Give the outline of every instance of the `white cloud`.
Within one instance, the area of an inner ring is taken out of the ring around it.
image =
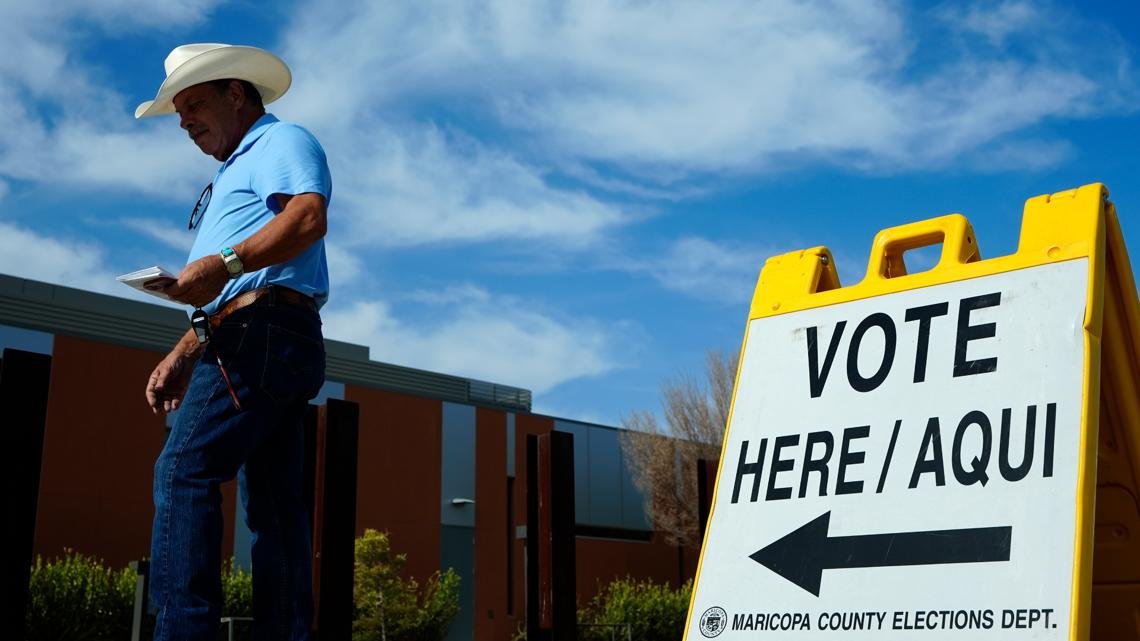
[[[106,249],[97,244],[41,234],[16,225],[0,222],[0,273],[17,277],[170,307],[183,308],[178,304],[153,297],[128,287],[114,280],[118,273],[109,269]]]
[[[765,259],[775,253],[771,250],[745,246],[739,243],[714,241],[701,237],[689,236],[676,239],[656,257],[644,259],[623,259],[615,261],[611,266],[619,270],[648,275],[665,288],[707,300],[736,303],[746,302],[750,299],[757,277]]]
[[[461,304],[486,304],[492,299],[491,293],[484,288],[472,283],[459,283],[451,285],[447,285],[437,289],[415,291],[401,297],[414,302],[430,305],[443,306]]]
[[[989,2],[973,4],[969,6],[955,5],[944,5],[935,12],[942,19],[964,30],[984,36],[992,46],[1001,46],[1008,36],[1024,32],[1036,26],[1042,25],[1042,14],[1039,8],[1024,0],[1008,0],[998,3]]]
[[[1123,102],[1091,100],[1122,80],[1115,75],[1128,56],[1115,44],[1093,54],[1072,46],[1079,35],[1055,26],[1034,40],[1031,56],[996,48],[982,53],[950,42],[922,42],[941,49],[917,68],[918,26],[940,27],[948,12],[905,12],[888,0],[731,1],[712,3],[591,1],[454,3],[443,0],[409,4],[356,1],[332,7],[314,2],[302,9],[284,42],[298,69],[296,105],[301,116],[322,124],[366,122],[369,114],[416,115],[427,103],[460,111],[528,157],[540,157],[553,166],[592,162],[616,165],[657,185],[704,172],[752,173],[779,170],[789,158],[820,160],[870,169],[898,171],[942,166],[1014,132],[1054,118],[1077,117],[1125,108]],[[983,32],[1000,44],[1013,33],[1051,22],[1051,10],[1008,1],[988,13],[980,3],[962,12],[962,29]]]
[[[1000,143],[971,157],[971,165],[982,171],[995,172],[1017,167],[1028,169],[1045,169],[1051,167],[1072,156],[1074,152],[1073,145],[1065,140],[1055,140],[1047,141],[1030,140],[1026,141],[1013,141]]]
[[[192,246],[194,239],[193,233],[187,230],[185,226],[172,228],[169,220],[162,220],[153,218],[133,217],[119,219],[119,224],[163,245],[187,254]]]
[[[939,167],[965,159],[973,169],[1040,168],[1065,156],[1023,152],[1047,144],[1021,135],[1016,143],[1004,139],[1055,117],[1085,117],[1120,108],[1134,85],[1127,56],[1117,39],[1099,38],[1095,54],[1055,23],[1056,8],[1015,0],[907,13],[889,0],[776,0],[760,5],[742,0],[713,3],[588,1],[456,3],[438,0],[415,3],[329,2],[304,1],[281,37],[281,51],[295,71],[294,89],[274,109],[313,128],[328,149],[336,186],[334,204],[347,224],[334,228],[334,240],[347,248],[519,240],[546,248],[591,248],[616,228],[636,223],[658,200],[703,194],[719,176],[752,175],[820,161],[879,172]],[[140,5],[123,0],[93,4],[70,0],[58,3],[0,3],[0,38],[21,55],[0,59],[0,117],[8,132],[0,141],[0,179],[32,180],[64,188],[109,189],[188,202],[211,173],[214,162],[192,148],[171,119],[146,122],[107,118],[127,114],[136,102],[106,88],[112,62],[82,48],[91,35],[201,22],[218,3],[214,0],[168,0]],[[940,25],[982,35],[993,45],[983,53],[952,42],[938,42],[939,54],[916,68],[917,25]],[[1043,28],[1027,56],[1006,51],[1005,42]],[[161,60],[145,62],[158,79]]]
[[[555,317],[534,311],[511,299],[491,298],[448,307],[448,313],[431,322],[416,322],[398,318],[386,301],[360,301],[322,312],[327,336],[334,339],[367,345],[374,360],[519,386],[541,393],[565,381],[602,374],[619,367],[613,355],[617,338],[612,329],[587,320]]]
[[[105,265],[105,251],[102,247],[89,243],[51,238],[8,223],[0,222],[0,273],[88,290],[125,295],[128,289],[116,282],[113,274]]]
[[[326,240],[326,258],[328,265],[330,281],[335,284],[347,284],[354,281],[367,271],[366,267],[360,258],[345,249],[341,245]],[[369,280],[375,281],[375,277]]]
[[[579,246],[592,242],[603,230],[626,221],[619,209],[582,192],[551,187],[546,182],[541,169],[521,162],[510,154],[464,136],[447,135],[433,127],[411,125],[398,129],[377,121],[363,138],[353,129],[332,129],[321,139],[328,152],[335,183],[333,205],[347,224],[336,231],[338,241],[354,246],[408,246],[428,243],[478,242],[508,238],[536,240]]]
[[[1096,83],[1078,74],[1054,70],[1028,69],[1015,63],[978,66],[967,62],[953,69],[953,78],[939,78],[931,81],[918,92],[912,92],[906,97],[916,106],[914,112],[923,111],[928,119],[919,128],[923,138],[909,141],[907,148],[892,151],[893,161],[907,163],[907,154],[933,165],[939,165],[967,154],[985,150],[985,144],[998,140],[1005,135],[1052,116],[1064,115],[1075,116],[1086,113],[1092,106],[1086,102],[1096,90]],[[944,96],[942,101],[929,100],[929,96]]]
[[[143,27],[165,27],[193,25],[203,21],[214,7],[220,4],[222,0],[153,0],[143,3],[132,0],[101,0],[97,4],[86,0],[54,0],[50,2],[23,2],[19,0],[4,0],[0,5],[0,13],[5,19],[24,27],[63,24],[81,21],[86,24],[97,23],[101,29],[111,33],[120,33]]]
[[[544,415],[567,420],[563,417],[572,417],[573,422],[593,424],[614,427],[621,427],[621,417],[606,415],[596,410],[592,410],[587,407],[583,407],[581,403],[565,404],[550,402],[548,396],[535,398],[531,411],[536,414]]]
[[[178,127],[176,119],[164,118],[156,121],[144,123],[129,131],[101,130],[87,123],[63,125],[54,132],[58,142],[55,148],[59,155],[51,160],[65,164],[58,171],[76,184],[91,186],[109,186],[178,201],[185,201],[187,213],[204,186],[214,177],[218,163],[200,152]]]
[[[193,24],[204,19],[218,0],[171,0],[143,3],[112,0],[105,2],[0,2],[0,38],[9,54],[0,58],[0,120],[4,121],[5,135],[0,138],[0,178],[14,178],[46,183],[57,189],[66,187],[101,188],[178,198],[212,176],[211,162],[191,146],[174,121],[137,123],[128,117],[128,101],[101,81],[113,71],[102,67],[113,61],[98,58],[98,50],[81,52],[82,44],[94,29],[116,33],[174,23]],[[160,79],[161,60],[153,64],[156,82]]]

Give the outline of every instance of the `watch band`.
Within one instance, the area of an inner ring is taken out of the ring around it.
[[[244,272],[244,266],[241,260],[232,247],[226,247],[219,253],[225,265],[231,279],[235,279],[241,276]]]

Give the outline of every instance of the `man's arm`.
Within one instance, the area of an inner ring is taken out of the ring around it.
[[[156,415],[163,415],[177,409],[181,403],[189,382],[194,363],[200,355],[201,347],[193,330],[189,330],[179,341],[171,351],[156,367],[149,378],[146,388],[146,397],[148,404]]]
[[[316,192],[293,195],[274,194],[282,209],[273,219],[247,239],[233,247],[247,273],[287,261],[300,254],[327,233],[327,212],[324,197]],[[200,307],[215,299],[230,279],[223,260],[219,254],[211,254],[189,264],[179,273],[177,281],[163,292],[182,303]]]
[[[234,251],[242,261],[245,271],[250,272],[287,261],[300,254],[325,235],[327,230],[327,212],[324,197],[317,193],[304,193],[296,195],[275,194],[281,210],[272,220],[256,233],[234,247]]]

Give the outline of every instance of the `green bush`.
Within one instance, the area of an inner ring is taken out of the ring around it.
[[[389,641],[438,641],[443,639],[452,620],[459,611],[458,576],[451,568],[442,574],[436,572],[421,589],[414,578],[404,579],[401,574],[406,562],[406,554],[392,554],[387,534],[368,529],[355,545],[354,606],[353,641],[369,641],[385,639]]]
[[[223,603],[221,613],[223,617],[253,617],[252,590],[252,574],[235,565],[235,561],[232,557],[228,563],[222,568],[222,583]],[[236,622],[234,628],[235,632],[234,637],[236,641],[245,641],[252,638],[251,624],[247,622]]]
[[[253,617],[252,592],[252,575],[239,566],[235,566],[235,561],[232,557],[227,565],[223,566],[222,575],[223,604],[221,615],[227,617]]]
[[[135,588],[135,573],[129,569],[115,571],[105,568],[101,560],[66,549],[62,558],[45,561],[38,555],[32,569],[29,584],[29,598],[25,621],[25,638],[29,641],[121,641],[130,637]]]
[[[27,641],[120,641],[130,638],[136,576],[132,569],[110,570],[98,559],[66,550],[63,558],[46,561],[38,557],[31,573],[25,637]],[[450,569],[445,573],[436,572],[422,587],[413,579],[401,578],[407,555],[392,553],[386,534],[368,530],[355,543],[354,612],[353,641],[370,641],[383,638],[389,641],[437,641],[443,639],[451,622],[458,612],[458,575]],[[252,617],[252,575],[234,564],[232,559],[222,570],[223,616]],[[249,639],[250,625],[241,623],[235,626],[236,639]]]
[[[691,592],[691,579],[675,590],[667,584],[656,584],[651,581],[638,581],[628,577],[614,581],[604,588],[578,614],[579,623],[596,624],[630,624],[632,641],[679,641],[683,636]],[[579,639],[596,640],[610,640],[610,628],[585,628],[580,629]],[[618,630],[617,638],[624,639],[624,630]]]

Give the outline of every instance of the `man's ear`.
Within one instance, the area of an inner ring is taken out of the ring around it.
[[[226,97],[230,100],[233,105],[235,110],[239,109],[244,105],[245,99],[245,91],[240,81],[236,80],[230,80],[226,90]]]

